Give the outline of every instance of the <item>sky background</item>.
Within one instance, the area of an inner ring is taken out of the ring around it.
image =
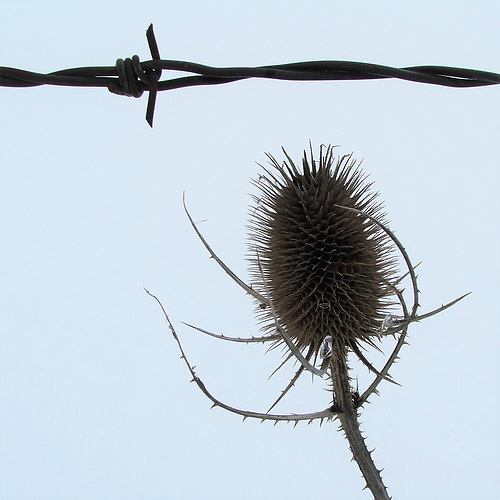
[[[392,80],[365,82],[288,82],[253,80],[218,86],[191,88],[159,93],[153,130],[144,120],[147,99],[123,98],[101,89],[52,87],[0,89],[1,122],[0,127],[0,499],[285,499],[306,498],[370,499],[337,423],[287,425],[245,420],[212,406],[191,380],[157,304],[143,291],[144,286],[163,301],[197,372],[215,396],[238,408],[265,411],[292,377],[294,366],[287,366],[268,382],[267,377],[282,359],[278,349],[266,354],[264,346],[225,343],[188,329],[181,320],[236,337],[259,334],[251,300],[218,268],[192,230],[182,208],[183,190],[192,216],[219,256],[246,280],[246,226],[252,179],[258,176],[267,151],[282,160],[281,147],[298,160],[307,145],[336,144],[339,155],[354,152],[383,198],[392,227],[418,268],[422,313],[472,290],[472,294],[448,311],[411,327],[409,341],[392,373],[402,387],[384,383],[362,412],[362,428],[393,499],[497,499],[499,487],[499,332],[500,178],[499,87],[455,89]],[[150,59],[144,31],[152,21],[162,57],[219,66],[250,66],[310,60],[340,59],[400,66],[436,64],[500,72],[500,4],[489,1],[387,2],[287,2],[87,1],[0,1],[0,64],[44,73],[79,66],[109,65],[134,54]],[[306,376],[275,410],[282,413],[320,411],[331,403],[326,382]],[[368,379],[365,367],[351,363],[362,390]]]

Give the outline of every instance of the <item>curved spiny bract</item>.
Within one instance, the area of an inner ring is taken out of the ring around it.
[[[395,261],[390,240],[377,224],[365,216],[342,207],[355,209],[380,221],[384,220],[383,209],[365,176],[350,155],[334,160],[332,146],[321,149],[318,161],[304,153],[300,170],[285,152],[287,160],[281,166],[274,157],[268,155],[272,168],[267,168],[254,184],[260,189],[260,197],[254,197],[258,204],[250,213],[249,234],[250,268],[254,282],[251,287],[264,295],[263,281],[279,323],[300,350],[312,347],[316,358],[324,337],[331,335],[335,344],[349,347],[364,342],[371,344],[380,337],[380,324],[395,293],[386,285],[395,277]],[[268,308],[259,307],[256,312],[266,332],[275,329],[275,321]]]

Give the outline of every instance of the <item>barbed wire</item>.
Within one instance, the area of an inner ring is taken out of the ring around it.
[[[346,61],[311,61],[256,67],[213,67],[191,62],[174,60],[161,60],[152,23],[146,33],[152,60],[141,62],[137,54],[124,60],[119,58],[114,66],[83,67],[67,69],[45,74],[38,73],[7,67],[0,67],[0,86],[9,87],[31,87],[43,85],[86,87],[105,87],[115,94],[139,98],[146,90],[149,94],[146,116],[147,123],[152,127],[157,92],[195,86],[223,84],[253,78],[299,81],[395,79],[459,88],[485,86],[500,84],[500,74],[478,70],[441,66],[417,66],[398,68],[375,64]],[[163,69],[191,73],[197,76],[187,76],[160,81]]]

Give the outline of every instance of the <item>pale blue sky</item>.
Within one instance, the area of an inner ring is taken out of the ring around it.
[[[188,330],[180,320],[230,335],[258,335],[252,302],[215,264],[194,234],[182,210],[183,190],[194,219],[219,254],[233,270],[246,279],[246,226],[251,177],[256,177],[268,151],[279,158],[282,145],[297,159],[309,144],[339,144],[338,154],[354,153],[384,199],[391,225],[418,267],[423,312],[470,291],[474,293],[449,311],[410,328],[410,340],[392,374],[403,386],[384,385],[362,412],[363,429],[394,500],[499,498],[499,290],[500,88],[452,89],[399,81],[299,83],[255,80],[165,92],[158,96],[154,130],[143,120],[147,99],[121,98],[102,89],[64,88],[0,89],[2,121],[0,127],[0,306],[0,499],[226,499],[371,498],[336,424],[263,425],[214,408],[192,383],[157,305],[143,291],[144,286],[162,299],[197,371],[214,395],[237,407],[265,412],[292,375],[291,365],[267,382],[281,355],[259,346],[228,345]],[[162,57],[216,65],[260,65],[319,59],[341,59],[401,66],[436,64],[500,72],[500,6],[490,1],[387,2],[254,2],[1,1],[0,64],[44,73],[76,66],[108,65],[134,54],[150,59],[144,32],[152,21]],[[305,376],[278,408],[280,412],[320,411],[331,402],[323,382]],[[366,369],[353,362],[361,383],[367,380]]]

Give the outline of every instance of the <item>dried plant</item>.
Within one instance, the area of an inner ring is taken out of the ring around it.
[[[312,148],[309,157],[305,151],[300,170],[284,150],[286,161],[281,165],[269,154],[270,168],[262,167],[264,173],[253,183],[259,190],[250,213],[249,234],[249,255],[252,283],[248,286],[222,262],[201,234],[184,204],[189,221],[211,256],[236,283],[256,300],[257,315],[262,325],[263,335],[259,337],[237,338],[220,335],[189,324],[185,324],[201,332],[223,340],[248,343],[267,342],[273,347],[281,345],[287,348],[285,359],[278,369],[291,359],[298,360],[299,366],[294,376],[266,414],[234,408],[215,398],[196,374],[184,351],[177,334],[160,301],[153,295],[163,309],[166,319],[194,381],[214,405],[247,418],[291,422],[338,419],[348,441],[353,455],[375,499],[389,499],[386,488],[366,446],[358,421],[360,408],[377,389],[382,380],[396,383],[388,372],[405,342],[409,325],[438,313],[462,299],[465,295],[426,314],[417,315],[419,296],[415,268],[402,244],[388,227],[382,207],[366,178],[350,154],[334,161],[333,147],[320,147],[319,161],[314,160]],[[283,415],[269,413],[293,386],[304,370],[327,379],[331,386],[332,402],[326,409],[312,413]],[[347,359],[351,352],[374,374],[373,382],[360,394],[353,386]],[[396,345],[382,368],[378,369],[363,355],[367,347],[377,348],[387,335],[396,338]],[[411,284],[412,305],[408,305],[403,294],[402,281],[406,278]],[[402,257],[407,271],[400,276],[397,272],[397,251]]]

